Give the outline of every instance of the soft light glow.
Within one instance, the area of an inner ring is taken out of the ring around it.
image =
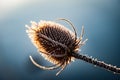
[[[24,5],[31,2],[32,1],[26,0],[0,0],[0,19],[3,19],[10,15],[15,9]]]

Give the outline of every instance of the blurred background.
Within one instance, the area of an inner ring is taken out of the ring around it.
[[[81,27],[84,23],[85,28],[85,32],[84,39],[88,37],[88,40],[86,44],[81,48],[81,52],[82,54],[86,54],[90,56],[92,56],[98,59],[117,66],[120,67],[120,0],[0,0],[0,80],[54,80],[106,80],[118,80],[120,79],[120,75],[116,74],[113,74],[113,73],[100,68],[80,60],[76,60],[67,66],[67,67],[59,76],[55,76],[55,75],[58,70],[50,71],[42,70],[34,66],[29,59],[29,55],[32,55],[35,60],[39,63],[43,65],[51,65],[50,63],[46,61],[43,57],[41,57],[37,51],[37,50],[31,42],[26,33],[26,30],[25,25],[31,25],[29,21],[34,21],[38,22],[41,20],[54,20],[58,18],[65,18],[71,20],[76,27],[77,32],[79,37],[81,29]],[[59,21],[61,22],[59,23],[64,25],[68,28],[72,30],[71,27],[63,22]]]

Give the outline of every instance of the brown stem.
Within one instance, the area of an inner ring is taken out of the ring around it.
[[[103,68],[107,70],[111,71],[115,73],[119,73],[120,75],[120,68],[117,68],[117,67],[110,64],[105,63],[102,61],[98,61],[98,60],[91,57],[90,57],[76,53],[72,53],[72,56],[78,59],[80,59],[84,61],[92,64]]]

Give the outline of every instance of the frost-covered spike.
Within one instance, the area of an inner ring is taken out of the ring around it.
[[[95,58],[95,61],[97,61],[97,58]]]
[[[116,66],[112,66],[115,68],[116,68]]]
[[[108,66],[113,66],[110,64],[108,64]]]
[[[91,55],[90,58],[93,58]]]
[[[93,61],[96,59],[92,58]]]
[[[36,25],[38,24],[34,21],[30,21],[30,22],[32,25]]]
[[[89,39],[86,39],[80,44],[84,45],[87,41]]]
[[[82,25],[82,28],[80,36],[80,40],[82,40],[84,32],[84,25]]]
[[[31,29],[28,25],[25,25],[26,28]]]

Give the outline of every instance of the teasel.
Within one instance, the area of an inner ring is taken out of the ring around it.
[[[31,25],[32,24],[30,27],[26,25],[27,28],[29,28],[25,31],[27,32],[29,37],[34,45],[35,45],[39,52],[45,59],[54,64],[55,65],[49,66],[43,66],[39,64],[30,56],[29,57],[33,64],[38,67],[45,70],[52,70],[62,68],[55,74],[57,75],[62,71],[63,71],[66,66],[72,61],[74,61],[74,59],[79,59],[92,64],[113,72],[116,73],[120,73],[120,68],[117,68],[117,67],[106,63],[102,61],[100,61],[91,57],[84,55],[80,53],[79,54],[79,49],[84,45],[87,40],[88,39],[83,40],[84,29],[83,25],[82,28],[81,33],[79,38],[77,38],[77,34],[74,26],[69,20],[62,18],[61,18],[57,20],[62,20],[69,24],[73,28],[74,32],[70,31],[69,29],[62,25],[52,21],[41,21],[38,23],[31,21]]]

